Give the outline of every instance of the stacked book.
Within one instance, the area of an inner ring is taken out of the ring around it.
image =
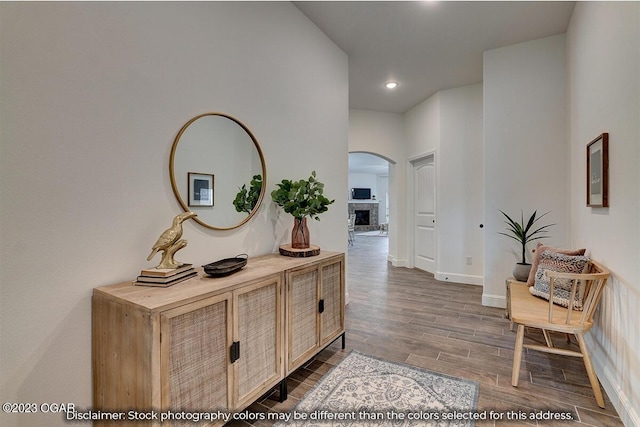
[[[133,282],[134,285],[145,286],[168,287],[198,275],[196,271],[192,266],[192,264],[185,264],[180,267],[173,269],[164,269],[154,268],[141,271],[141,275],[137,277],[137,280]]]

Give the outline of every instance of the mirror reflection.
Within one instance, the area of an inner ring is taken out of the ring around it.
[[[179,132],[172,146],[170,161],[170,174],[173,190],[180,204],[185,211],[192,211],[198,215],[194,220],[206,227],[213,229],[230,229],[238,227],[248,221],[256,213],[264,195],[265,168],[263,155],[256,139],[246,126],[233,117],[220,113],[207,113],[195,117],[186,123]]]

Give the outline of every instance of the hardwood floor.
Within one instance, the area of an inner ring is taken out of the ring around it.
[[[293,374],[288,380],[289,398],[280,404],[276,390],[248,408],[254,412],[289,411],[318,380],[353,349],[392,361],[404,363],[480,383],[477,409],[502,420],[477,421],[476,426],[513,425],[564,425],[623,426],[604,390],[606,408],[597,407],[582,360],[525,350],[518,388],[510,386],[515,331],[511,331],[509,321],[504,319],[504,309],[481,306],[482,287],[436,281],[431,274],[416,269],[394,268],[387,261],[388,238],[356,235],[355,244],[349,248],[347,266],[349,303],[346,310],[347,348],[341,351],[339,342],[332,344],[307,365]],[[513,420],[523,414],[547,415],[547,411],[570,414],[575,421]],[[565,336],[553,336],[556,346],[577,346],[576,342],[567,345]],[[542,334],[529,329],[526,339],[543,342]],[[253,426],[269,426],[272,422],[256,421]],[[227,425],[248,425],[241,421]]]

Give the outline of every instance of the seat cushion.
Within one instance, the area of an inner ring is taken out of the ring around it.
[[[536,296],[549,300],[550,296],[550,280],[544,273],[548,270],[558,272],[582,274],[588,269],[589,258],[583,255],[573,256],[546,250],[540,254],[539,264],[535,274],[535,279],[534,286],[529,288],[530,293]],[[568,308],[572,285],[572,280],[557,278],[554,281],[553,302],[558,305]],[[578,310],[582,310],[584,294],[584,284],[579,282],[574,299],[574,308]]]

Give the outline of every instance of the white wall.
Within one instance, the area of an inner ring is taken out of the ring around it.
[[[350,192],[352,188],[369,188],[371,191],[371,197],[375,196],[378,200],[377,176],[376,174],[364,173],[348,173],[348,186],[347,190],[349,193],[349,198],[352,202]]]
[[[441,143],[440,134],[440,105],[439,101],[440,91],[409,110],[403,115],[406,151],[406,156],[404,160],[406,189],[406,199],[403,208],[403,216],[405,223],[406,235],[404,251],[406,255],[406,266],[414,268],[414,240],[411,234],[414,233],[413,227],[413,188],[412,184],[413,176],[413,161],[431,154],[436,160],[436,213],[439,208],[439,203],[438,199],[440,192],[446,190],[439,188],[440,183],[439,179],[438,152]],[[436,242],[436,259],[439,250],[438,246],[439,242]]]
[[[381,224],[386,223],[388,224],[389,219],[388,217],[389,213],[388,209],[389,185],[389,175],[388,174],[384,175],[378,175],[376,189],[377,187],[377,197],[379,205],[379,221]]]
[[[313,242],[327,250],[346,251],[345,217],[347,208],[348,69],[346,55],[291,4],[283,2],[105,3],[81,2],[59,3],[1,2],[0,7],[1,53],[1,212],[0,330],[1,334],[1,402],[72,402],[82,408],[91,407],[91,288],[133,279],[141,269],[155,265],[145,260],[155,239],[180,210],[169,183],[168,164],[170,147],[177,132],[188,119],[202,112],[221,111],[238,118],[255,134],[266,156],[268,193],[283,178],[303,178],[316,169],[327,195],[337,200],[319,222],[310,221]],[[176,258],[196,265],[244,252],[254,256],[270,252],[289,239],[292,218],[278,212],[267,196],[258,214],[244,227],[229,231],[206,230],[191,221],[184,226],[189,245]],[[47,414],[16,416],[1,414],[2,426],[63,425],[62,416]]]
[[[438,271],[437,278],[479,285],[483,285],[483,229],[479,227],[483,222],[484,213],[483,208],[484,189],[483,182],[483,94],[482,83],[439,92],[440,110],[440,147],[438,159],[439,185],[443,191],[438,191]],[[467,265],[467,257],[471,257],[471,264]]]
[[[590,247],[593,258],[600,261],[611,270],[613,277],[605,291],[594,328],[588,337],[598,375],[626,426],[640,426],[640,293],[640,163],[640,5],[636,2],[577,2],[567,35],[568,69],[569,73],[570,189],[572,246]],[[585,198],[586,144],[602,132],[609,132],[609,180],[610,208],[587,208]]]
[[[550,230],[551,238],[544,240],[548,244],[560,247],[568,246],[569,217],[568,213],[569,177],[568,171],[566,79],[565,54],[565,35],[563,34],[484,52],[484,231],[484,283],[483,304],[502,307],[506,306],[504,279],[510,276],[515,263],[520,262],[521,254],[518,244],[498,233],[504,231],[506,226],[499,209],[519,218],[523,210],[526,218],[535,211],[541,214],[550,211],[540,224],[557,223]]]
[[[483,162],[482,158],[483,98],[482,83],[441,91],[422,102],[405,114],[408,154],[408,160],[431,152],[436,152],[436,179],[437,185],[436,196],[437,252],[435,278],[442,280],[482,285],[483,279],[483,231],[479,226],[483,221]],[[407,225],[412,223],[409,203],[407,209]],[[467,257],[471,257],[472,265],[467,265]],[[412,248],[408,247],[407,252],[412,254]],[[411,169],[409,161],[406,168]]]
[[[349,113],[349,152],[368,152],[389,160],[389,179],[388,184],[390,213],[389,234],[389,261],[396,266],[406,266],[405,241],[405,225],[404,216],[406,199],[405,188],[405,142],[403,116],[399,114],[352,109]]]
[[[411,109],[404,114],[404,118],[406,141],[406,158],[410,159],[418,157],[439,149],[441,141],[440,134],[440,101],[439,103],[440,91]]]

